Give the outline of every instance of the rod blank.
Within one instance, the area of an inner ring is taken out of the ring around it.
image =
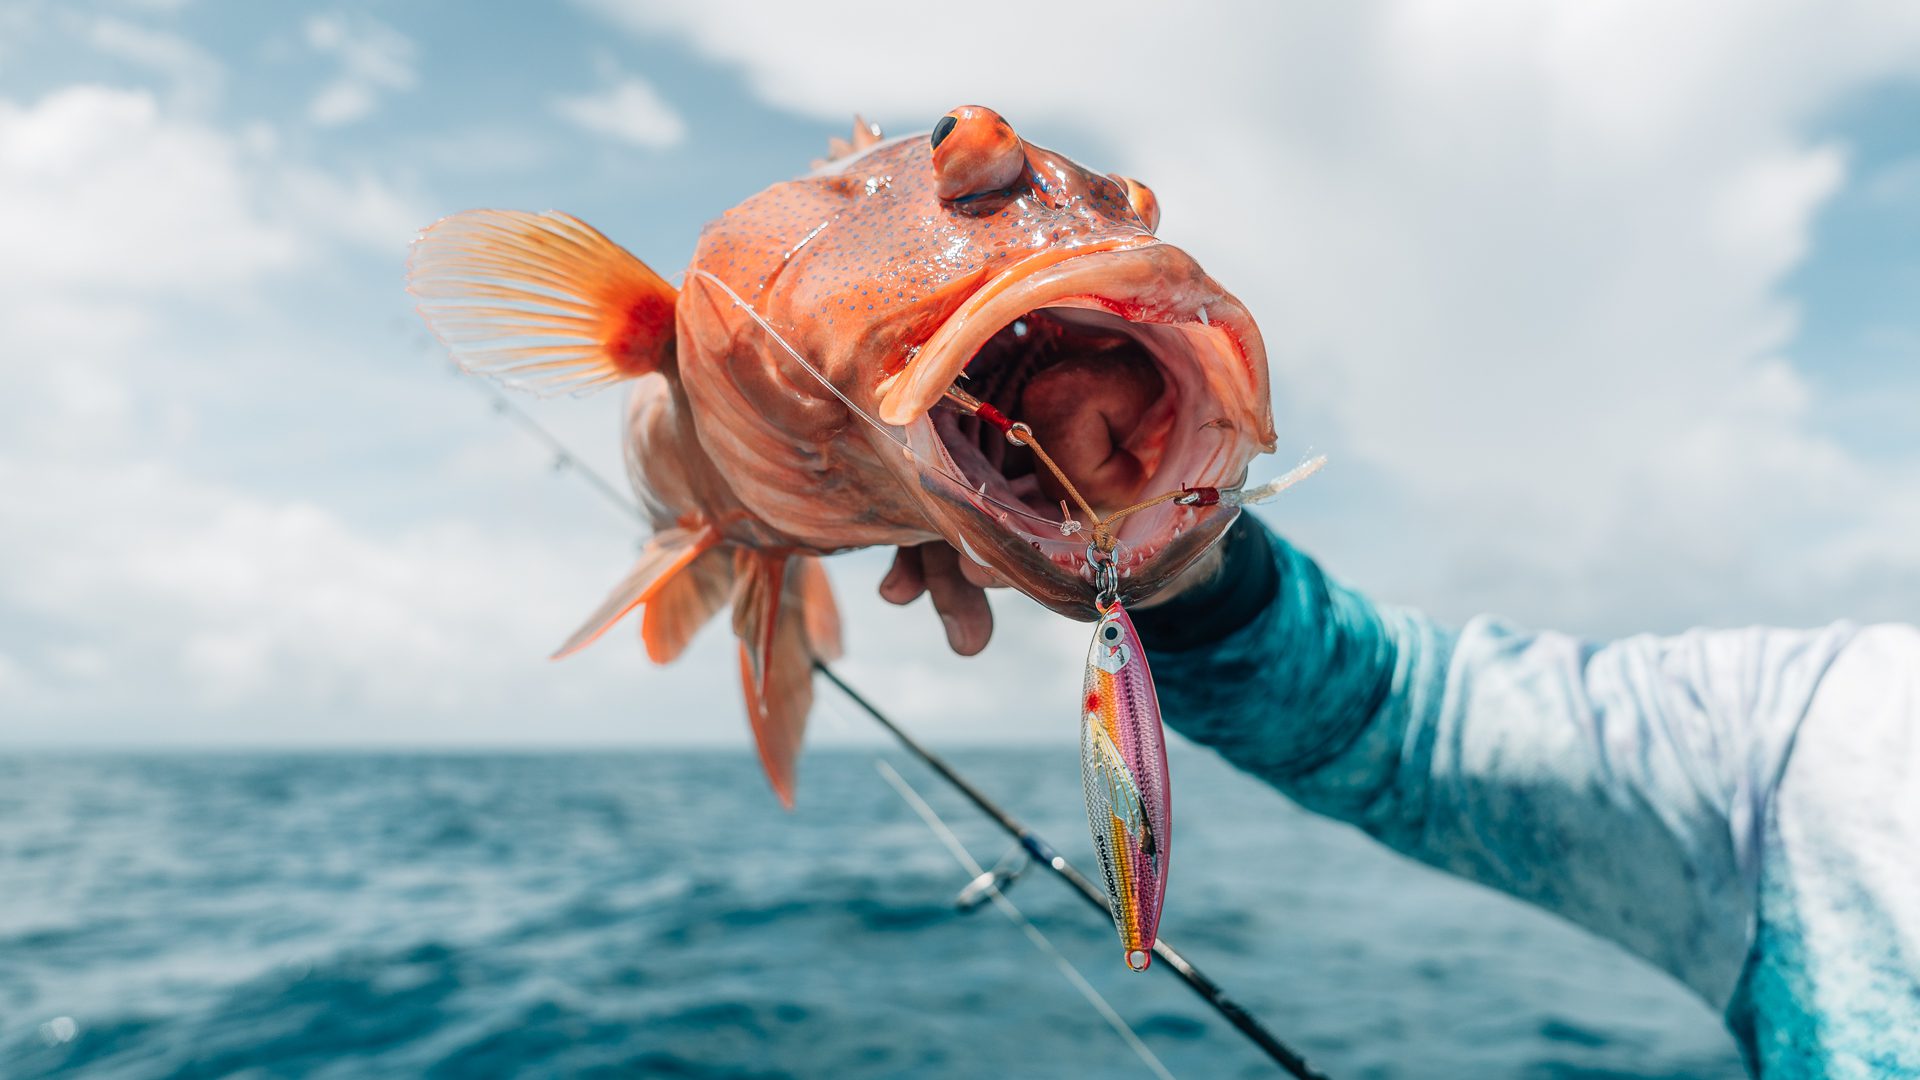
[[[1007,832],[1041,865],[1072,885],[1086,901],[1107,917],[1108,909],[1107,895],[1039,836],[981,792],[942,759],[893,722],[823,662],[816,660],[813,666],[844,695],[890,733],[902,745]],[[1155,941],[1154,952],[1189,988],[1290,1075],[1301,1080],[1328,1080],[1324,1075],[1312,1069],[1302,1057],[1281,1041],[1163,938]]]

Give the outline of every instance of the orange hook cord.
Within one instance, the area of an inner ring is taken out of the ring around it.
[[[1111,527],[1128,515],[1186,496],[1212,490],[1183,488],[1163,493],[1115,511],[1104,520],[1079,491],[1065,472],[1042,447],[1030,426],[1023,422],[1012,420],[994,406],[971,395],[956,385],[946,390],[946,399],[1000,431],[1012,445],[1028,447],[1050,472],[1093,524],[1093,542],[1102,552],[1111,552],[1117,543]]]

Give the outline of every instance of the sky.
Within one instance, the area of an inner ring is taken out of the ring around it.
[[[1260,319],[1272,363],[1281,471],[1309,451],[1329,455],[1327,470],[1261,514],[1327,568],[1377,598],[1457,621],[1482,613],[1598,637],[1716,625],[1920,619],[1920,8],[1910,3],[1283,3],[1100,6],[969,5],[934,22],[899,3],[763,5],[707,0],[526,5],[0,1],[0,653],[0,746],[747,745],[728,633],[716,624],[676,666],[651,668],[628,631],[560,664],[544,659],[632,562],[635,528],[450,369],[402,290],[407,244],[424,224],[467,207],[560,208],[589,221],[670,276],[684,266],[702,224],[758,189],[802,172],[858,111],[903,134],[966,102],[998,108],[1028,140],[1152,184],[1163,209],[1161,236],[1188,249]],[[996,641],[977,659],[951,656],[925,603],[893,610],[872,597],[887,555],[864,551],[830,561],[849,630],[845,673],[909,724],[943,742],[1070,738],[1085,629],[1000,593]],[[620,394],[524,403],[590,466],[618,476]],[[822,687],[815,741],[858,741],[872,734]]]

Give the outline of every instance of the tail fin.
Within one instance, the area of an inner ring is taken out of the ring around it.
[[[817,558],[758,551],[740,551],[735,558],[736,591],[733,622],[740,645],[740,671],[749,717],[768,782],[786,809],[794,806],[795,767],[812,699],[812,660],[839,655],[839,619],[824,571]]]
[[[544,391],[587,390],[670,367],[674,357],[676,290],[645,264],[589,226],[565,214],[476,209],[451,216],[428,227],[415,244],[409,263],[409,289],[420,301],[419,312],[464,369]]]

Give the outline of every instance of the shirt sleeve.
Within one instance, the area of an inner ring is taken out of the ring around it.
[[[1544,907],[1641,955],[1724,1010],[1740,973],[1753,932],[1759,817],[1813,688],[1850,630],[1692,632],[1674,637],[1639,636],[1605,644],[1526,630],[1485,616],[1451,629],[1410,610],[1375,606],[1246,516],[1229,531],[1223,573],[1165,605],[1137,613],[1168,724],[1317,812],[1352,824],[1405,855]]]

